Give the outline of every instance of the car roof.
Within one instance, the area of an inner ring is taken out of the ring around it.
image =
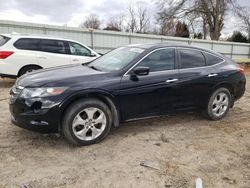
[[[202,49],[203,51],[203,48],[198,47],[189,45],[185,45],[177,43],[173,43],[164,42],[160,43],[154,43],[138,44],[131,44],[126,46],[131,47],[135,47],[145,49],[153,49],[168,47],[178,47],[189,48]]]
[[[159,49],[157,48],[173,47],[186,48],[199,50],[207,52],[214,54],[215,54],[222,57],[224,55],[219,53],[218,53],[209,49],[204,48],[192,45],[188,45],[177,43],[161,42],[163,43],[154,43],[138,44],[131,44],[126,46],[130,47],[134,47],[143,49],[152,50]]]
[[[2,34],[0,35],[12,38],[33,38],[46,39],[61,40],[65,40],[69,41],[76,42],[76,41],[62,37],[56,37],[48,35],[44,35],[40,34],[42,35],[26,34],[13,33],[11,34]]]

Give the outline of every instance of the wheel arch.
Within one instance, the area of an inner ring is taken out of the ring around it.
[[[219,88],[222,88],[223,87],[229,90],[233,98],[234,94],[234,89],[233,84],[232,84],[228,82],[223,82],[221,83],[220,83],[214,86],[212,93],[213,92]]]
[[[213,89],[211,95],[219,88],[224,88],[228,89],[231,94],[231,103],[230,107],[232,108],[234,105],[235,91],[233,84],[228,82],[224,82],[217,84]]]
[[[120,122],[121,117],[120,116],[120,111],[119,107],[118,102],[115,97],[111,94],[105,91],[99,90],[90,90],[86,91],[82,91],[72,95],[68,97],[59,105],[60,111],[60,120],[59,131],[61,130],[62,120],[65,112],[71,104],[77,101],[85,98],[87,99],[88,98],[97,99],[103,102],[108,106],[111,111],[112,115],[112,123],[114,127],[118,127]]]
[[[35,64],[27,64],[29,65],[22,66],[19,70],[17,74],[18,78],[19,77],[22,70],[28,67],[40,67],[38,68],[42,69],[44,68],[39,65]]]

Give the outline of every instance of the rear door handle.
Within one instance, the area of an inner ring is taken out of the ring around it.
[[[78,62],[80,60],[78,59],[73,59],[73,62]]]
[[[166,83],[172,83],[178,81],[178,79],[170,79],[166,80]]]
[[[219,74],[213,73],[211,73],[207,76],[210,77],[214,77],[218,75]]]
[[[39,56],[39,59],[47,59],[47,57],[43,56]]]

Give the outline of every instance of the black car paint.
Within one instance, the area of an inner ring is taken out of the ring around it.
[[[78,64],[41,70],[30,73],[18,79],[15,86],[30,87],[69,87],[64,93],[58,96],[51,97],[24,99],[18,97],[15,101],[10,103],[10,109],[12,116],[12,122],[17,125],[24,128],[41,132],[57,132],[60,127],[63,115],[68,106],[74,101],[83,97],[96,97],[106,102],[112,110],[113,114],[117,114],[116,119],[116,126],[120,123],[133,119],[166,114],[172,112],[179,111],[201,107],[205,107],[209,97],[215,89],[220,86],[228,87],[233,91],[235,101],[242,96],[245,90],[245,76],[237,70],[236,65],[229,59],[219,54],[208,51],[226,60],[224,62],[213,66],[185,69],[178,69],[179,65],[178,53],[176,53],[176,69],[172,70],[150,73],[146,76],[138,76],[138,80],[133,80],[130,75],[132,70],[130,70],[137,62],[149,53],[157,49],[170,47],[181,48],[189,48],[197,50],[206,51],[206,50],[187,46],[161,45],[151,46],[140,46],[145,48],[144,52],[123,69],[115,72],[101,72],[84,65]],[[42,104],[46,100],[55,104],[50,108],[40,108]],[[209,73],[216,73],[219,75],[215,78],[208,78]],[[171,83],[165,82],[170,79],[178,79],[178,81]]]

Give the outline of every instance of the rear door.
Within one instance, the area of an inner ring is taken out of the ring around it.
[[[6,63],[8,63],[14,67],[10,69],[12,70],[10,71],[15,71],[10,73],[10,74],[17,75],[19,70],[23,67],[27,65],[39,65],[36,53],[39,49],[39,47],[40,39],[36,38],[18,38],[13,44],[13,45],[16,49],[14,50],[14,54],[9,58],[5,59]],[[11,47],[10,50],[13,50],[13,47]]]
[[[207,96],[213,86],[212,81],[211,83],[210,71],[206,64],[206,60],[204,54],[199,50],[188,48],[184,49],[180,48],[176,51],[178,51],[179,65],[178,64],[179,70],[179,85],[178,94],[180,99],[176,104],[176,109],[181,109],[179,110],[185,109],[194,108],[198,105],[205,102],[203,101],[207,99]]]
[[[84,46],[78,43],[69,41],[68,43],[69,51],[70,55],[71,53],[71,62],[74,63],[86,63],[91,61],[97,58],[97,54]]]
[[[173,105],[176,100],[176,87],[178,84],[178,71],[175,64],[176,60],[175,52],[175,48],[167,48],[165,49],[159,49],[151,53],[139,62],[134,68],[138,66],[142,66],[149,67],[150,71],[148,75],[142,76],[137,76],[138,79],[131,79],[131,75],[133,71],[133,69],[123,76],[121,82],[121,87],[120,92],[119,99],[121,106],[122,113],[124,116],[123,118],[127,120],[128,119],[138,118],[148,116],[152,116],[165,113],[169,111],[173,111]]]
[[[52,67],[57,66],[66,65],[71,63],[71,59],[68,51],[67,50],[66,44],[65,41],[60,40],[46,39],[42,39],[40,40],[39,51],[36,52],[37,56],[37,57],[39,65],[44,68]]]

